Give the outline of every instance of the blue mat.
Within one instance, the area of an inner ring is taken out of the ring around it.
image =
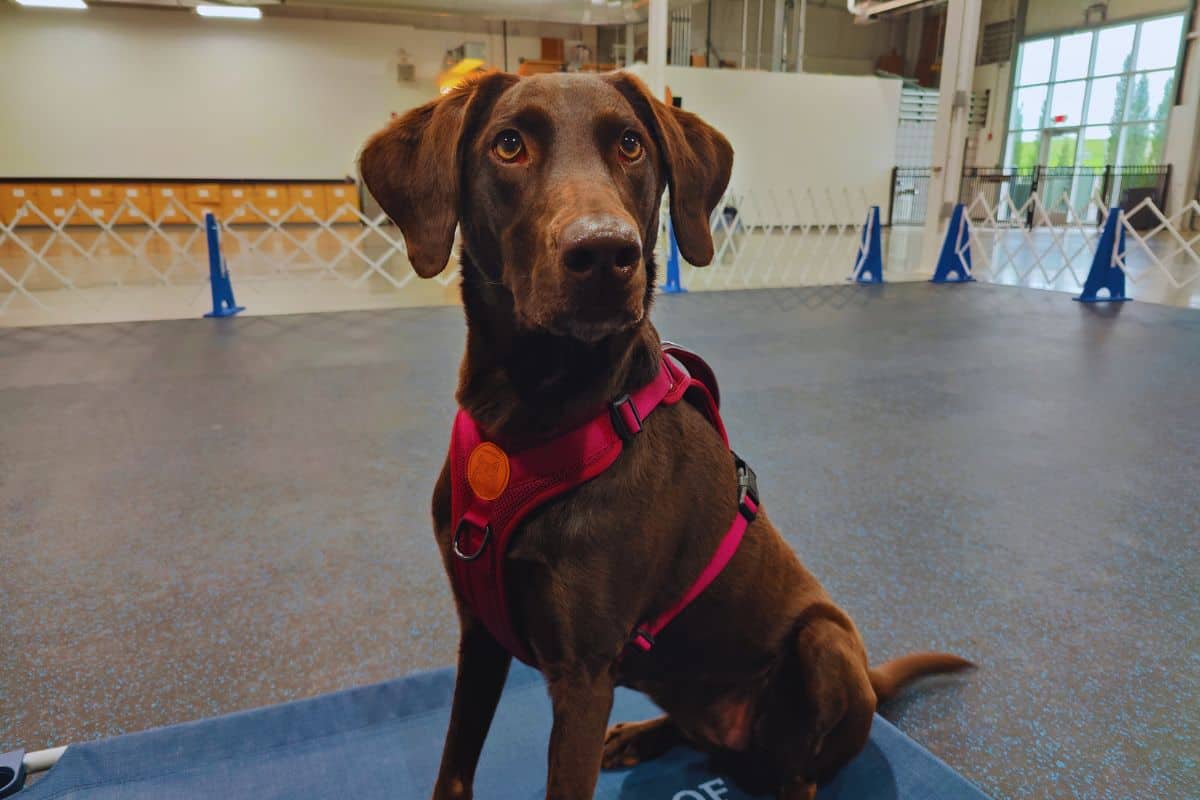
[[[427,800],[437,771],[453,687],[453,670],[441,670],[304,700],[72,746],[48,775],[15,796],[21,800],[85,797],[89,800],[150,800],[198,798],[341,800],[345,798]],[[534,800],[544,796],[546,753],[551,717],[549,701],[539,674],[524,667],[514,667],[480,763],[475,794],[481,800]],[[889,800],[897,797],[930,800],[987,800],[979,790],[878,716],[867,749],[818,795],[823,800]],[[709,770],[705,755],[679,747],[662,758],[631,769],[602,773],[596,797],[615,800],[747,800],[750,796]],[[619,689],[613,712],[614,721],[643,719],[656,713],[654,706],[640,694]]]

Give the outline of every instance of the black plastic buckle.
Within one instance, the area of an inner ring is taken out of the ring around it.
[[[610,416],[614,429],[623,442],[630,442],[642,428],[642,419],[636,406],[628,394],[624,394],[610,403]],[[633,417],[637,422],[637,430],[631,430],[627,424],[621,411],[622,406],[628,406],[632,413]]]
[[[490,540],[492,534],[492,530],[490,524],[485,526],[483,530],[483,537],[478,548],[474,553],[468,554],[463,551],[460,544],[463,533],[467,526],[471,524],[464,517],[459,523],[455,531],[452,544],[452,550],[456,557],[466,562],[471,562],[479,558],[486,548]]]
[[[735,453],[733,454],[737,476],[738,488],[738,496],[737,496],[739,511],[749,522],[753,522],[757,515],[759,506],[759,498],[756,475],[751,467]],[[748,498],[753,502],[753,507],[746,503]]]

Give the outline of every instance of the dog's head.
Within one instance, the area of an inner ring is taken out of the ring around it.
[[[465,260],[486,286],[503,289],[497,302],[509,303],[517,328],[593,341],[638,324],[646,315],[655,279],[653,259],[661,194],[669,185],[673,226],[682,256],[694,265],[707,265],[714,255],[709,220],[726,187],[732,166],[732,149],[723,136],[695,116],[655,100],[637,78],[619,73],[600,76],[561,73],[522,78],[493,72],[402,116],[368,141],[361,156],[361,172],[368,189],[402,233],[416,273],[428,278],[442,271],[449,260],[456,225],[461,224]]]

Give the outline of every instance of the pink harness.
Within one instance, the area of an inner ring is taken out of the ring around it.
[[[608,404],[606,410],[587,422],[549,442],[508,454],[489,440],[468,413],[459,409],[452,432],[450,455],[454,531],[452,581],[465,602],[498,642],[523,662],[534,664],[532,655],[513,627],[503,573],[510,540],[522,520],[535,508],[603,473],[617,459],[626,443],[638,435],[646,418],[660,405],[672,405],[686,398],[703,412],[728,446],[728,439],[719,412],[719,391],[711,369],[697,354],[665,343],[659,373],[649,384]],[[714,581],[733,556],[760,507],[754,473],[736,454],[738,512],[712,557],[687,591],[663,613],[636,626],[628,644],[649,652],[661,630]]]

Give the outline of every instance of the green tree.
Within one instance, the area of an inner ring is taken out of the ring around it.
[[[1119,126],[1125,119],[1125,109],[1129,91],[1129,86],[1131,77],[1128,73],[1134,66],[1132,50],[1124,61],[1122,69],[1123,73],[1119,79],[1116,91],[1116,98],[1110,123],[1110,135],[1106,156],[1107,164],[1116,164],[1120,140],[1120,130]]]
[[[1147,150],[1144,155],[1145,163],[1156,165],[1161,162],[1164,153],[1169,114],[1174,100],[1174,75],[1165,86],[1163,94],[1156,109],[1154,119],[1157,121],[1148,127]]]
[[[1135,124],[1128,127],[1125,134],[1126,141],[1123,153],[1124,165],[1142,164],[1147,163],[1148,152],[1152,134],[1149,124]],[[1145,75],[1137,75],[1127,117],[1131,120],[1144,120],[1149,117],[1150,109],[1149,82]]]
[[[1015,167],[1023,169],[1030,169],[1037,164],[1039,147],[1038,142],[1023,142],[1018,140],[1015,145],[1015,151],[1013,162]]]

